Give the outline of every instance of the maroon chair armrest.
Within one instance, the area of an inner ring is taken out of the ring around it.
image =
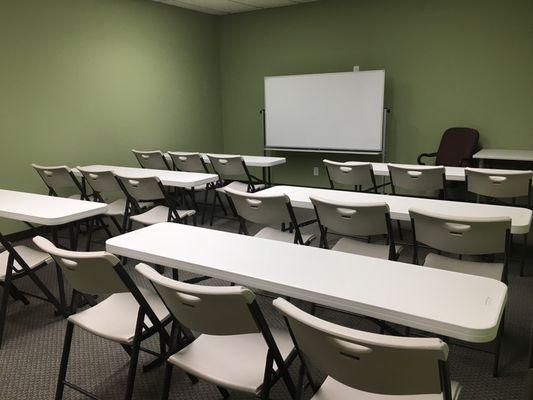
[[[436,157],[437,155],[437,153],[435,152],[431,153],[424,153],[420,154],[417,158],[417,163],[420,165],[425,165],[425,163],[421,161],[423,157]]]

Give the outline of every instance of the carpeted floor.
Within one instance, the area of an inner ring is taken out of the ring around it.
[[[50,304],[33,299],[27,307],[18,302],[9,305],[3,346],[0,350],[0,400],[28,400],[53,399],[60,360],[66,321],[60,317],[56,317]],[[509,296],[506,318],[506,327],[502,350],[500,378],[491,377],[493,355],[451,344],[450,363],[452,378],[461,382],[464,387],[462,399],[473,400],[503,400],[526,399],[526,374],[528,362],[531,322],[533,311],[533,277],[518,277],[518,262],[513,262],[510,269]],[[95,394],[102,399],[122,399],[125,386],[128,366],[128,356],[120,346],[76,329],[68,372],[68,379]],[[221,395],[214,386],[203,382],[193,385],[183,373],[175,370],[170,399],[221,399]],[[134,399],[160,399],[164,368],[160,367],[150,372],[144,373],[138,368]],[[354,328],[377,331],[376,326],[360,318],[329,310],[319,309],[317,315],[325,319]],[[282,327],[282,322],[272,307],[270,298],[261,296],[260,301],[263,311],[272,325]],[[56,292],[55,267],[42,269],[38,274]],[[278,383],[272,393],[272,399],[289,399],[288,394],[282,384]],[[217,220],[216,229],[236,231],[237,226],[234,221]],[[85,399],[83,395],[66,388],[64,399]],[[25,279],[18,284],[21,289],[35,291],[30,280]],[[401,261],[410,262],[410,250],[406,248],[401,257]],[[99,235],[95,248],[103,248],[104,237]],[[232,392],[232,399],[246,399],[251,397]],[[140,364],[151,361],[152,356],[142,354]],[[202,284],[227,284],[220,281],[210,280]],[[300,302],[295,303],[308,310],[310,305]],[[533,276],[533,269],[528,261],[528,271]],[[129,271],[133,267],[134,261],[128,263]],[[311,398],[311,393],[307,390],[305,398]],[[151,345],[156,349],[158,344],[154,341]],[[294,375],[297,364],[291,369]],[[308,230],[317,229],[311,225]],[[329,273],[326,267],[323,274]]]

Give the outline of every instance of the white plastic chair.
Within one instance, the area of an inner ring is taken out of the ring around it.
[[[521,197],[526,199],[528,208],[531,208],[532,195],[532,183],[533,171],[492,171],[484,169],[466,168],[465,173],[467,190],[472,193],[478,195],[478,202],[481,196],[491,201],[502,202],[501,199],[511,199],[512,205],[516,205],[516,199]],[[528,234],[521,235],[523,240],[522,247],[520,276],[524,275],[525,264]]]
[[[251,174],[243,158],[239,155],[221,155],[207,154],[214,172],[219,175],[219,181],[217,185],[216,191],[221,194],[225,194],[225,189],[229,189],[246,193],[256,192],[265,188],[265,184]],[[222,208],[225,215],[227,215],[226,211],[221,199],[215,196],[212,203],[212,209],[210,225],[213,224],[216,205],[216,201],[219,200]]]
[[[196,211],[191,209],[183,210],[179,208],[176,198],[170,195],[157,177],[130,177],[114,173],[115,177],[127,198],[130,206],[127,216],[128,221],[126,230],[131,231],[133,221],[145,226],[151,225],[163,222],[173,222],[186,223],[189,217],[193,217],[193,223],[196,224],[195,215]],[[152,202],[157,204],[147,211],[142,211],[141,202]]]
[[[330,183],[331,189],[335,189],[335,184],[338,184],[351,187],[358,191],[360,191],[368,187],[375,193],[377,193],[377,188],[374,174],[372,166],[370,163],[355,162],[337,162],[325,159],[323,160]]]
[[[412,224],[413,240],[413,263],[418,264],[418,242],[437,250],[439,254],[431,253],[427,255],[424,261],[424,267],[433,268],[485,277],[501,281],[507,283],[508,260],[510,249],[510,242],[511,218],[485,218],[477,217],[463,218],[448,216],[424,210],[409,209]],[[497,376],[502,335],[505,318],[505,312],[502,316],[495,343],[494,366],[493,374]],[[463,255],[472,256],[490,256],[489,261],[474,261],[461,259]],[[503,262],[493,262],[493,256],[503,254]],[[459,255],[459,258],[454,258],[439,253],[443,252]]]
[[[258,396],[262,399],[268,399],[270,389],[281,375],[292,396],[295,392],[294,385],[286,367],[294,357],[294,348],[289,334],[285,331],[269,328],[252,292],[248,289],[240,286],[216,287],[189,284],[170,279],[158,273],[146,264],[137,264],[136,270],[150,280],[176,320],[182,325],[201,335],[180,350],[173,352],[168,359],[162,399],[168,399],[173,365],[190,374],[216,385],[225,398],[230,397],[227,388]]]
[[[171,167],[164,154],[160,150],[150,151],[143,151],[131,149],[136,158],[142,168],[152,169],[171,170]]]
[[[434,400],[458,400],[461,390],[460,384],[451,382],[447,366],[448,346],[442,340],[435,338],[416,338],[389,336],[361,331],[337,325],[317,318],[301,310],[282,298],[273,301],[274,306],[284,317],[297,349],[302,366],[300,370],[300,383],[305,373],[314,393],[312,400],[386,400],[401,399]],[[308,372],[311,364],[328,376],[320,387]],[[302,390],[300,385],[297,399],[300,400]]]
[[[29,277],[46,297],[44,299],[54,304],[58,311],[63,311],[57,300],[41,280],[34,272],[52,263],[52,260],[49,254],[24,245],[18,245],[14,246],[0,233],[0,242],[5,250],[0,253],[0,286],[2,286],[2,292],[0,300],[0,348],[2,343],[8,305],[10,296],[16,301],[20,301],[25,305],[29,304],[28,295],[20,291],[14,284],[17,280],[25,277]],[[41,297],[32,295],[32,297]]]
[[[396,260],[401,247],[395,245],[389,209],[387,203],[353,203],[337,202],[321,198],[311,197],[310,199],[314,207],[321,232],[321,238],[320,243],[322,248],[329,248],[327,234],[332,233],[344,236],[333,245],[332,250],[385,259]],[[352,238],[354,236],[366,236],[370,237],[375,235],[386,235],[388,239],[388,244],[379,244],[366,242]]]
[[[164,344],[170,341],[163,325],[169,322],[169,312],[157,294],[150,290],[138,288],[115,256],[106,252],[77,252],[60,249],[43,237],[36,237],[33,242],[43,251],[51,255],[56,263],[60,266],[67,280],[75,290],[72,302],[72,312],[76,311],[77,302],[80,296],[95,295],[109,295],[105,300],[87,309],[73,314],[68,317],[64,344],[55,398],[58,400],[62,399],[65,386],[87,395],[85,390],[66,380],[66,376],[74,326],[100,337],[122,345],[130,356],[130,362],[125,399],[132,399],[138,358],[141,342],[155,334],[160,335],[162,353],[166,350]],[[163,354],[155,354],[159,358]]]
[[[226,188],[225,192],[230,199],[233,207],[240,220],[240,230],[244,233],[248,235],[248,231],[245,220],[262,225],[268,225],[253,236],[257,237],[292,243],[308,245],[313,241],[316,235],[312,234],[302,234],[289,198],[285,195],[263,195],[260,193],[248,193]],[[281,226],[286,223],[290,223],[295,233],[283,231],[278,228],[274,228],[271,226]]]
[[[43,166],[35,164],[31,165],[37,172],[47,187],[50,195],[53,196],[60,196],[63,190],[74,191],[77,193],[67,196],[70,198],[87,200],[88,198],[83,187],[68,166]]]

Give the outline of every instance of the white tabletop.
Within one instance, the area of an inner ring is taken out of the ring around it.
[[[50,196],[46,195],[22,192],[0,189],[0,217],[15,220],[49,226],[53,226],[60,225],[76,221],[104,213],[107,209],[107,204],[95,202]]]
[[[532,216],[532,211],[526,208],[495,205],[461,202],[402,196],[386,195],[315,188],[288,186],[275,186],[256,193],[259,194],[286,194],[290,199],[293,207],[313,209],[309,196],[314,196],[341,202],[383,202],[389,204],[391,219],[410,221],[409,208],[415,208],[422,209],[447,215],[461,217],[511,217],[512,221],[511,232],[515,234],[525,234],[529,232]]]
[[[151,176],[155,176],[159,178],[163,185],[167,186],[188,188],[218,181],[218,175],[214,174],[188,172],[152,169],[148,169],[137,167],[126,167],[103,165],[92,165],[83,167],[97,172],[100,171],[112,171],[118,174],[133,178],[137,178]],[[75,168],[71,170],[76,176],[81,176],[81,173]]]
[[[249,167],[256,167],[267,168],[286,163],[286,158],[282,157],[255,156],[247,155],[241,155],[245,163]],[[206,153],[200,153],[202,157],[206,163],[211,163]],[[208,153],[222,157],[231,155],[227,154],[222,154]],[[167,152],[165,154],[166,158],[170,161],[171,159]]]
[[[520,150],[498,149],[482,149],[473,155],[473,158],[478,159],[506,160],[511,161],[533,161],[533,151],[529,150]]]
[[[287,163],[286,162],[286,158],[282,157],[255,156],[247,155],[241,155],[245,163],[249,167],[260,167],[265,168]],[[205,161],[209,163],[209,159],[206,154],[202,154]],[[227,154],[212,154],[223,157],[226,156],[230,156]]]
[[[106,248],[109,252],[126,257],[179,269],[293,297],[353,313],[367,316],[470,342],[489,342],[495,338],[502,312],[506,303],[507,287],[502,283],[492,279],[427,268],[419,266],[282,242],[173,223],[163,223],[144,228],[107,240]]]
[[[461,167],[445,167],[445,172],[446,180],[451,181],[465,181],[465,168]],[[375,176],[383,176],[387,177],[391,175],[390,174],[387,163],[370,163],[374,172]],[[421,169],[435,167],[433,166],[421,165],[407,164],[392,164],[403,167]],[[483,169],[479,168],[478,170],[482,171],[486,171],[494,173],[504,173],[515,172],[515,170],[497,169]],[[364,162],[359,163],[364,165]]]

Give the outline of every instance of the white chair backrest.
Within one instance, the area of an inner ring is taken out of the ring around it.
[[[168,153],[171,158],[174,165],[177,170],[188,172],[196,172],[203,173],[207,172],[202,156],[196,152],[173,152],[169,151]]]
[[[165,199],[165,195],[161,189],[159,177],[129,177],[122,175],[114,174],[116,178],[121,184],[126,195],[137,201],[137,202],[162,200]]]
[[[212,335],[232,335],[252,333],[260,332],[248,306],[255,301],[255,295],[248,289],[240,286],[222,287],[214,287],[189,284],[168,278],[160,274],[148,265],[140,263],[136,267],[136,271],[151,281],[154,287],[174,317],[185,326],[200,333]]]
[[[491,172],[486,170],[482,170],[470,168],[466,168],[465,173],[467,181],[467,190],[473,193],[489,197],[498,198],[507,198],[524,197],[530,195],[533,171],[521,171],[505,172],[497,171]]]
[[[246,176],[248,175],[246,170],[244,166],[244,162],[241,156],[237,155],[231,155],[223,156],[219,155],[207,154],[208,157],[213,168],[218,175],[223,179],[229,177],[242,176],[240,175]]]
[[[282,298],[277,298],[273,304],[286,319],[298,349],[315,366],[332,378],[350,387],[367,392],[384,395],[411,396],[425,394],[442,394],[442,388],[439,363],[446,361],[448,356],[448,346],[438,338],[416,338],[389,336],[360,331],[344,327],[322,320],[303,311]]]
[[[290,200],[286,195],[266,195],[246,193],[227,188],[223,191],[231,198],[238,215],[248,221],[259,224],[266,225],[277,225],[293,221],[289,212]]]
[[[122,191],[112,171],[95,171],[78,166],[77,169],[81,172],[87,183],[94,191],[100,193],[113,192]]]
[[[132,149],[132,151],[142,168],[155,169],[170,170],[170,167],[164,155],[160,150],[150,151],[141,151]]]
[[[448,216],[416,209],[410,209],[409,213],[413,222],[416,241],[439,250],[456,254],[477,255],[505,253],[508,233],[511,228],[511,218],[461,218]]]
[[[32,164],[32,166],[38,173],[47,186],[53,190],[57,190],[65,188],[75,188],[79,191],[79,187],[76,184],[71,174],[71,169],[67,166],[43,166],[35,164]]]
[[[388,164],[392,184],[395,189],[402,189],[415,192],[433,192],[444,189],[444,183],[445,169],[443,166],[427,167],[416,167]]]
[[[79,252],[66,250],[58,248],[51,242],[43,237],[37,236],[33,240],[36,246],[45,252],[49,254],[60,267],[66,279],[74,289],[81,293],[95,295],[104,295],[124,292],[128,292],[128,289],[114,269],[119,262],[118,258],[112,254],[103,251],[93,252]]]
[[[329,178],[331,182],[344,185],[355,186],[362,185],[363,187],[370,186],[374,186],[374,183],[372,179],[372,174],[373,172],[371,163],[351,162],[337,162],[324,159],[323,162],[326,168]]]
[[[316,197],[311,197],[310,199],[314,206],[321,225],[327,228],[329,231],[343,235],[356,236],[361,235],[365,236],[372,235],[386,234],[389,233],[386,216],[389,212],[389,206],[385,203],[346,203],[333,201]]]

